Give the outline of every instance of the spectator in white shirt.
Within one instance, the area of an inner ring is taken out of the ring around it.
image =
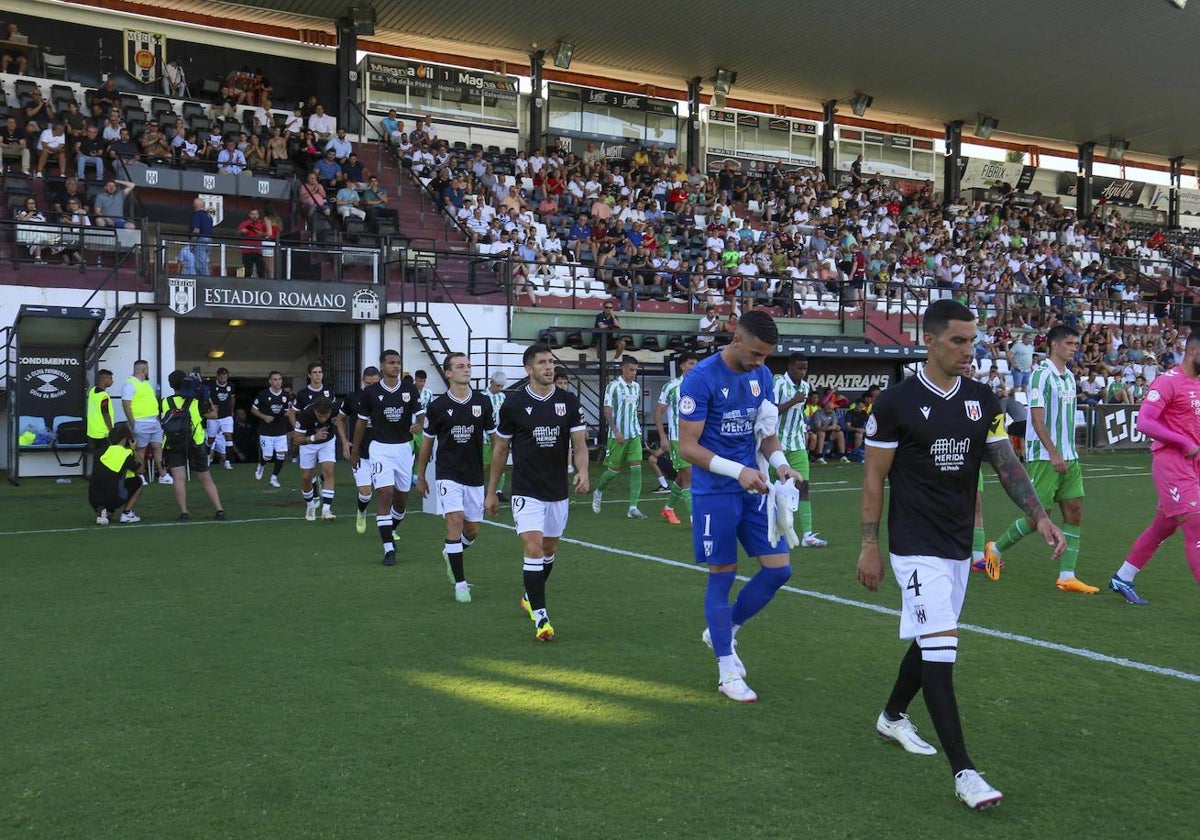
[[[334,120],[330,116],[326,114],[322,105],[318,104],[308,120],[308,129],[313,132],[319,143],[325,143],[334,135]]]
[[[353,150],[350,142],[346,137],[346,129],[340,126],[337,130],[336,136],[329,139],[324,148],[327,151],[332,149],[335,153],[335,157],[340,164],[345,163],[347,159]]]
[[[60,175],[66,175],[66,140],[65,125],[60,122],[52,125],[42,131],[37,146],[39,154],[35,173],[35,177],[41,178],[46,164],[51,156],[55,157],[57,161]]]

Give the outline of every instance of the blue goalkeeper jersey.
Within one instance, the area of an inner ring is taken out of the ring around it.
[[[728,367],[719,352],[698,363],[682,381],[680,386],[679,417],[680,421],[703,421],[705,425],[699,439],[701,445],[717,455],[746,466],[755,466],[755,445],[754,428],[760,404],[772,398],[772,378],[770,370],[764,365],[746,373],[738,373]],[[696,495],[743,492],[738,480],[697,468],[693,474],[692,493]]]

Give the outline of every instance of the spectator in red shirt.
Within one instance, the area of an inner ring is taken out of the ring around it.
[[[266,268],[262,250],[262,242],[267,232],[259,210],[253,208],[249,213],[249,217],[239,225],[238,232],[246,244],[243,247],[242,259],[245,277],[266,278]]]

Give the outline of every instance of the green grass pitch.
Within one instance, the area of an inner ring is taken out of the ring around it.
[[[1002,808],[976,815],[957,803],[945,758],[911,756],[875,737],[873,727],[903,651],[894,614],[900,595],[890,577],[876,594],[855,582],[859,467],[847,464],[813,468],[815,525],[831,546],[794,552],[792,583],[739,637],[758,704],[735,705],[715,692],[716,668],[702,643],[704,576],[690,565],[690,535],[656,517],[663,499],[643,493],[644,523],[624,519],[625,479],[612,483],[601,516],[577,501],[549,588],[549,608],[559,637],[542,646],[518,608],[521,551],[513,531],[488,524],[466,558],[475,603],[456,604],[440,558],[442,520],[413,513],[399,529],[399,565],[384,569],[375,527],[356,535],[349,473],[340,465],[336,523],[304,523],[295,465],[285,468],[282,491],[254,481],[251,467],[215,473],[232,521],[214,523],[198,486],[191,485],[193,523],[177,525],[171,488],[151,486],[139,508],[142,525],[94,527],[81,484],[33,480],[0,489],[0,838],[702,838],[1192,837],[1198,829],[1194,713],[1200,705],[1199,595],[1176,535],[1137,581],[1150,606],[1135,609],[1105,590],[1093,597],[1059,593],[1045,547],[1030,538],[1009,553],[1001,582],[972,575],[956,681],[968,745],[981,770],[1007,796]],[[1103,587],[1154,508],[1147,453],[1088,458],[1080,578]],[[989,536],[995,537],[1017,514],[990,474],[984,501]],[[932,727],[919,698],[912,719],[932,739]]]

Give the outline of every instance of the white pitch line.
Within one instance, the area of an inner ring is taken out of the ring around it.
[[[998,639],[1016,642],[1034,647],[1081,657],[1089,660],[1192,682],[1200,683],[1200,675],[1172,668],[1150,664],[1059,643],[1047,641],[1024,635],[971,624],[960,624],[959,629]],[[643,553],[633,552],[562,536],[559,541],[591,549],[699,572],[707,571],[702,566]],[[785,585],[782,590],[827,602],[892,616],[901,615],[896,609],[821,592]],[[514,526],[485,519],[484,524],[515,531]],[[748,581],[748,576],[738,575],[739,580]]]
[[[232,525],[267,522],[295,520],[302,520],[302,515],[276,517],[241,519],[172,521],[168,522],[141,524],[114,524],[108,527],[95,525],[87,527],[65,528],[0,532],[0,536],[38,535],[45,534],[60,534],[78,532],[97,532],[106,531],[123,532],[148,528],[175,527],[181,527],[201,525]]]

